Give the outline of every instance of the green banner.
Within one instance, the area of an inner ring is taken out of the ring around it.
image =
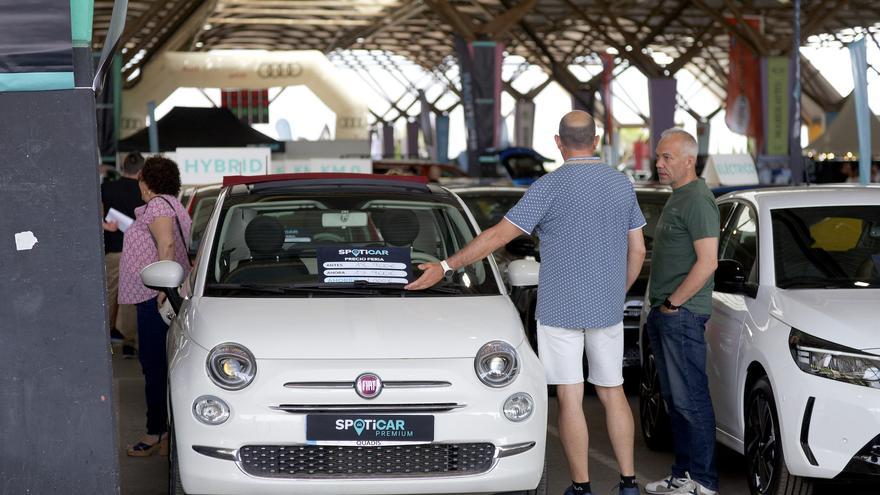
[[[789,100],[788,96],[789,82],[789,69],[790,61],[788,57],[782,56],[778,57],[768,57],[766,62],[767,94],[767,155],[788,155],[789,133]]]

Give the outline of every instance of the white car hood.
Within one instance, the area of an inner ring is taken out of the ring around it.
[[[791,289],[775,291],[771,311],[776,317],[785,323],[816,337],[859,350],[880,349],[880,290],[868,289]]]
[[[225,342],[236,342],[248,348],[257,359],[376,359],[473,357],[481,346],[490,340],[503,340],[517,347],[523,341],[524,335],[518,314],[508,298],[500,296],[376,298],[231,298],[203,297],[193,302],[193,310],[184,318],[191,337],[206,350]]]

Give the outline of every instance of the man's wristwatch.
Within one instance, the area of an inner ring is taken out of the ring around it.
[[[679,310],[680,306],[673,305],[670,300],[667,297],[661,305],[669,310],[674,311]]]
[[[454,271],[449,265],[446,260],[442,260],[440,263],[441,266],[444,271],[444,277],[448,277],[452,275],[453,275]]]

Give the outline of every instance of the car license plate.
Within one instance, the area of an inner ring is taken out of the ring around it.
[[[434,438],[434,417],[429,415],[345,415],[323,414],[309,414],[306,418],[306,437],[309,442],[351,442],[363,445],[380,445],[388,443],[407,442],[431,442]]]

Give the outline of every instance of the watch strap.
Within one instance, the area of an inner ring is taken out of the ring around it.
[[[440,263],[441,266],[444,271],[444,275],[446,276],[450,275],[454,272],[453,271],[446,260],[442,260]]]

